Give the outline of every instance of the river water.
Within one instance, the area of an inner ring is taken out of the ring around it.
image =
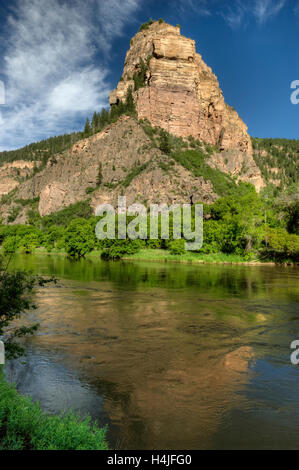
[[[88,413],[102,425],[108,425],[108,438],[111,449],[236,449],[299,448],[299,366],[292,365],[290,343],[299,337],[299,270],[291,267],[224,265],[193,265],[132,262],[105,262],[98,260],[71,261],[62,257],[17,255],[12,264],[12,268],[28,269],[42,275],[55,275],[59,281],[57,286],[48,286],[39,290],[36,297],[38,309],[29,315],[28,321],[41,323],[39,333],[25,342],[28,353],[25,359],[8,362],[6,369],[8,379],[15,382],[21,393],[30,395],[49,412],[72,409],[84,416]]]

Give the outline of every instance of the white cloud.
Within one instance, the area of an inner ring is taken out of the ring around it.
[[[66,0],[18,0],[7,22],[7,37],[4,56],[0,58],[3,63],[6,92],[6,107],[0,107],[0,149],[15,148],[48,135],[53,135],[73,128],[74,122],[96,109],[106,105],[110,86],[107,80],[108,70],[104,60],[111,48],[113,38],[122,34],[126,22],[130,20],[137,9],[141,0],[88,0],[84,2],[77,0],[70,1]],[[101,65],[95,56],[100,52],[103,60]]]
[[[258,23],[262,24],[279,13],[285,5],[286,4],[286,0],[256,0],[254,3],[252,11]]]

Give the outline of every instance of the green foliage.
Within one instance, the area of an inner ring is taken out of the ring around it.
[[[236,184],[232,178],[228,175],[223,173],[219,170],[211,168],[205,161],[207,157],[202,150],[196,149],[198,150],[192,150],[180,151],[171,153],[172,158],[176,160],[180,164],[191,172],[194,176],[198,177],[202,176],[206,181],[209,180],[211,181],[214,191],[219,195],[223,196],[236,187]]]
[[[84,129],[84,134],[87,136],[91,134],[92,132],[92,130],[89,118],[87,117]]]
[[[168,155],[171,153],[171,146],[169,134],[163,129],[160,132],[160,142],[159,147],[162,152]]]
[[[44,217],[39,219],[39,225],[43,228],[48,228],[52,226],[52,225],[56,225],[60,226],[67,227],[71,221],[75,218],[81,218],[88,219],[92,214],[92,210],[90,206],[89,201],[80,201],[67,207],[57,212]]]
[[[99,428],[96,424],[92,424],[90,418],[82,419],[71,412],[57,416],[53,416],[43,413],[39,404],[33,403],[30,398],[20,396],[13,385],[7,384],[0,370],[0,450],[107,450],[106,435],[106,428]]]
[[[0,226],[0,241],[2,241],[2,248],[4,253],[13,253],[17,250],[23,251],[25,253],[31,253],[35,247],[39,246],[43,243],[44,239],[44,235],[41,230],[37,228],[32,226],[20,225],[15,225],[11,226]]]
[[[136,164],[132,167],[131,171],[127,174],[125,179],[121,183],[125,188],[129,186],[133,179],[135,178],[145,170],[149,164],[149,162],[147,162],[141,165]]]
[[[126,106],[126,111],[134,115],[136,114],[136,110],[134,101],[133,96],[132,87],[130,86],[127,91],[125,106]]]
[[[271,180],[281,180],[280,189],[284,189],[293,184],[299,184],[299,140],[293,140],[273,138],[252,138],[253,147],[255,151],[254,158],[262,173],[264,179],[268,182]],[[278,168],[279,172],[273,171],[271,170]]]
[[[299,261],[299,236],[294,234],[290,234],[283,228],[279,229],[275,229],[269,228],[266,233],[265,237],[263,254],[267,257],[277,260],[275,261],[282,261],[286,259],[290,259],[295,261]]]
[[[153,148],[157,146],[162,152],[170,156],[181,165],[192,173],[197,177],[201,176],[206,180],[210,180],[214,190],[218,195],[223,196],[234,190],[238,191],[238,187],[233,179],[228,175],[223,173],[219,170],[211,168],[206,161],[214,150],[214,148],[197,140],[193,136],[189,136],[188,143],[181,138],[169,134],[166,130],[152,127],[148,120],[141,120],[140,122],[146,134],[151,138]]]
[[[149,28],[155,21],[151,19],[149,21],[142,24],[139,29],[139,32],[149,29]]]
[[[64,249],[65,245],[65,229],[62,227],[53,225],[45,232],[44,237],[44,242],[43,244],[49,252],[53,250],[54,248],[59,249]]]
[[[32,325],[27,327],[23,326],[14,326],[13,322],[27,312],[36,308],[32,298],[34,291],[36,285],[42,286],[48,282],[52,282],[54,279],[46,280],[39,278],[35,278],[24,272],[13,272],[11,273],[7,271],[8,262],[0,258],[0,336],[4,342],[6,353],[6,359],[15,358],[24,354],[24,350],[16,340],[22,337],[33,334],[38,328],[37,324]]]
[[[178,240],[174,240],[169,243],[169,250],[170,254],[175,255],[182,255],[186,253],[185,246],[185,240],[181,239],[176,239]]]
[[[152,57],[151,55],[147,57],[146,64],[142,58],[140,58],[138,71],[135,72],[133,76],[134,84],[134,91],[136,91],[146,85],[146,75],[149,68],[149,64]]]
[[[116,240],[111,241],[108,248],[102,253],[102,258],[106,260],[118,260],[122,258],[127,255],[132,255],[136,253],[145,246],[145,242],[139,239],[135,240],[131,240],[127,239],[123,240]]]
[[[93,193],[94,192],[96,188],[91,187],[87,187],[85,191],[85,192],[87,195]]]
[[[91,129],[93,134],[99,129],[100,125],[100,117],[98,113],[94,112],[91,124]]]
[[[71,221],[65,232],[65,247],[67,252],[71,257],[78,258],[84,257],[88,253],[94,248],[95,244],[95,235],[93,231],[89,222],[85,219],[76,219]]]
[[[7,219],[8,223],[10,223],[14,222],[17,217],[20,213],[22,209],[21,207],[14,206],[10,211]]]
[[[19,242],[18,250],[22,252],[28,254],[32,253],[36,247],[37,247],[42,243],[41,236],[37,233],[32,232],[32,233],[25,235]]]
[[[17,160],[34,161],[42,161],[41,166],[35,168],[35,173],[44,169],[47,163],[53,156],[63,152],[73,146],[76,142],[84,137],[83,132],[75,132],[77,133],[66,134],[43,140],[37,143],[33,143],[29,145],[17,150],[0,152],[0,165],[6,162],[13,162]]]
[[[21,239],[20,237],[16,236],[9,236],[7,237],[6,237],[2,245],[2,249],[4,254],[13,253],[15,253],[19,246]]]
[[[102,168],[102,163],[99,163],[98,170],[97,178],[96,183],[97,187],[99,187],[102,183],[103,179]]]

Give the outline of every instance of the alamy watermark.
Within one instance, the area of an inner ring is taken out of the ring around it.
[[[299,363],[299,340],[295,340],[291,343],[290,348],[294,350],[291,355],[290,358],[292,364],[294,365],[298,365]]]
[[[3,81],[0,80],[0,105],[5,105],[6,101],[5,100],[5,86],[3,82]]]
[[[291,93],[291,95],[290,99],[292,104],[296,105],[299,104],[299,80],[295,80],[291,82],[291,89],[295,90]]]
[[[191,251],[198,250],[202,247],[203,241],[203,204],[195,204],[192,210],[192,205],[188,204],[167,206],[167,204],[151,204],[148,209],[143,204],[135,203],[127,207],[125,196],[119,196],[117,211],[111,204],[104,204],[100,205],[96,208],[95,215],[102,217],[96,226],[95,232],[98,239],[123,240],[127,238],[134,240],[139,239],[144,240],[148,239],[152,240],[156,240],[160,238],[165,240],[170,239],[170,228],[172,224],[172,237],[175,240],[185,238],[185,249]],[[127,224],[127,216],[134,216],[132,220]],[[172,222],[170,225],[170,213]]]

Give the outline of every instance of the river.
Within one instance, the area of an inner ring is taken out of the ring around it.
[[[299,338],[299,269],[290,267],[226,265],[189,265],[166,263],[124,262],[105,262],[98,260],[71,261],[59,256],[16,255],[10,268],[28,269],[37,274],[57,276],[58,284],[39,289],[36,295],[38,309],[29,314],[28,321],[41,323],[38,335],[26,340],[27,357],[7,363],[6,370],[8,379],[16,383],[19,391],[39,401],[44,409],[52,413],[72,408],[83,416],[89,413],[101,425],[108,425],[108,438],[111,449],[252,449],[299,448],[299,366],[292,365],[290,359],[292,341]]]

